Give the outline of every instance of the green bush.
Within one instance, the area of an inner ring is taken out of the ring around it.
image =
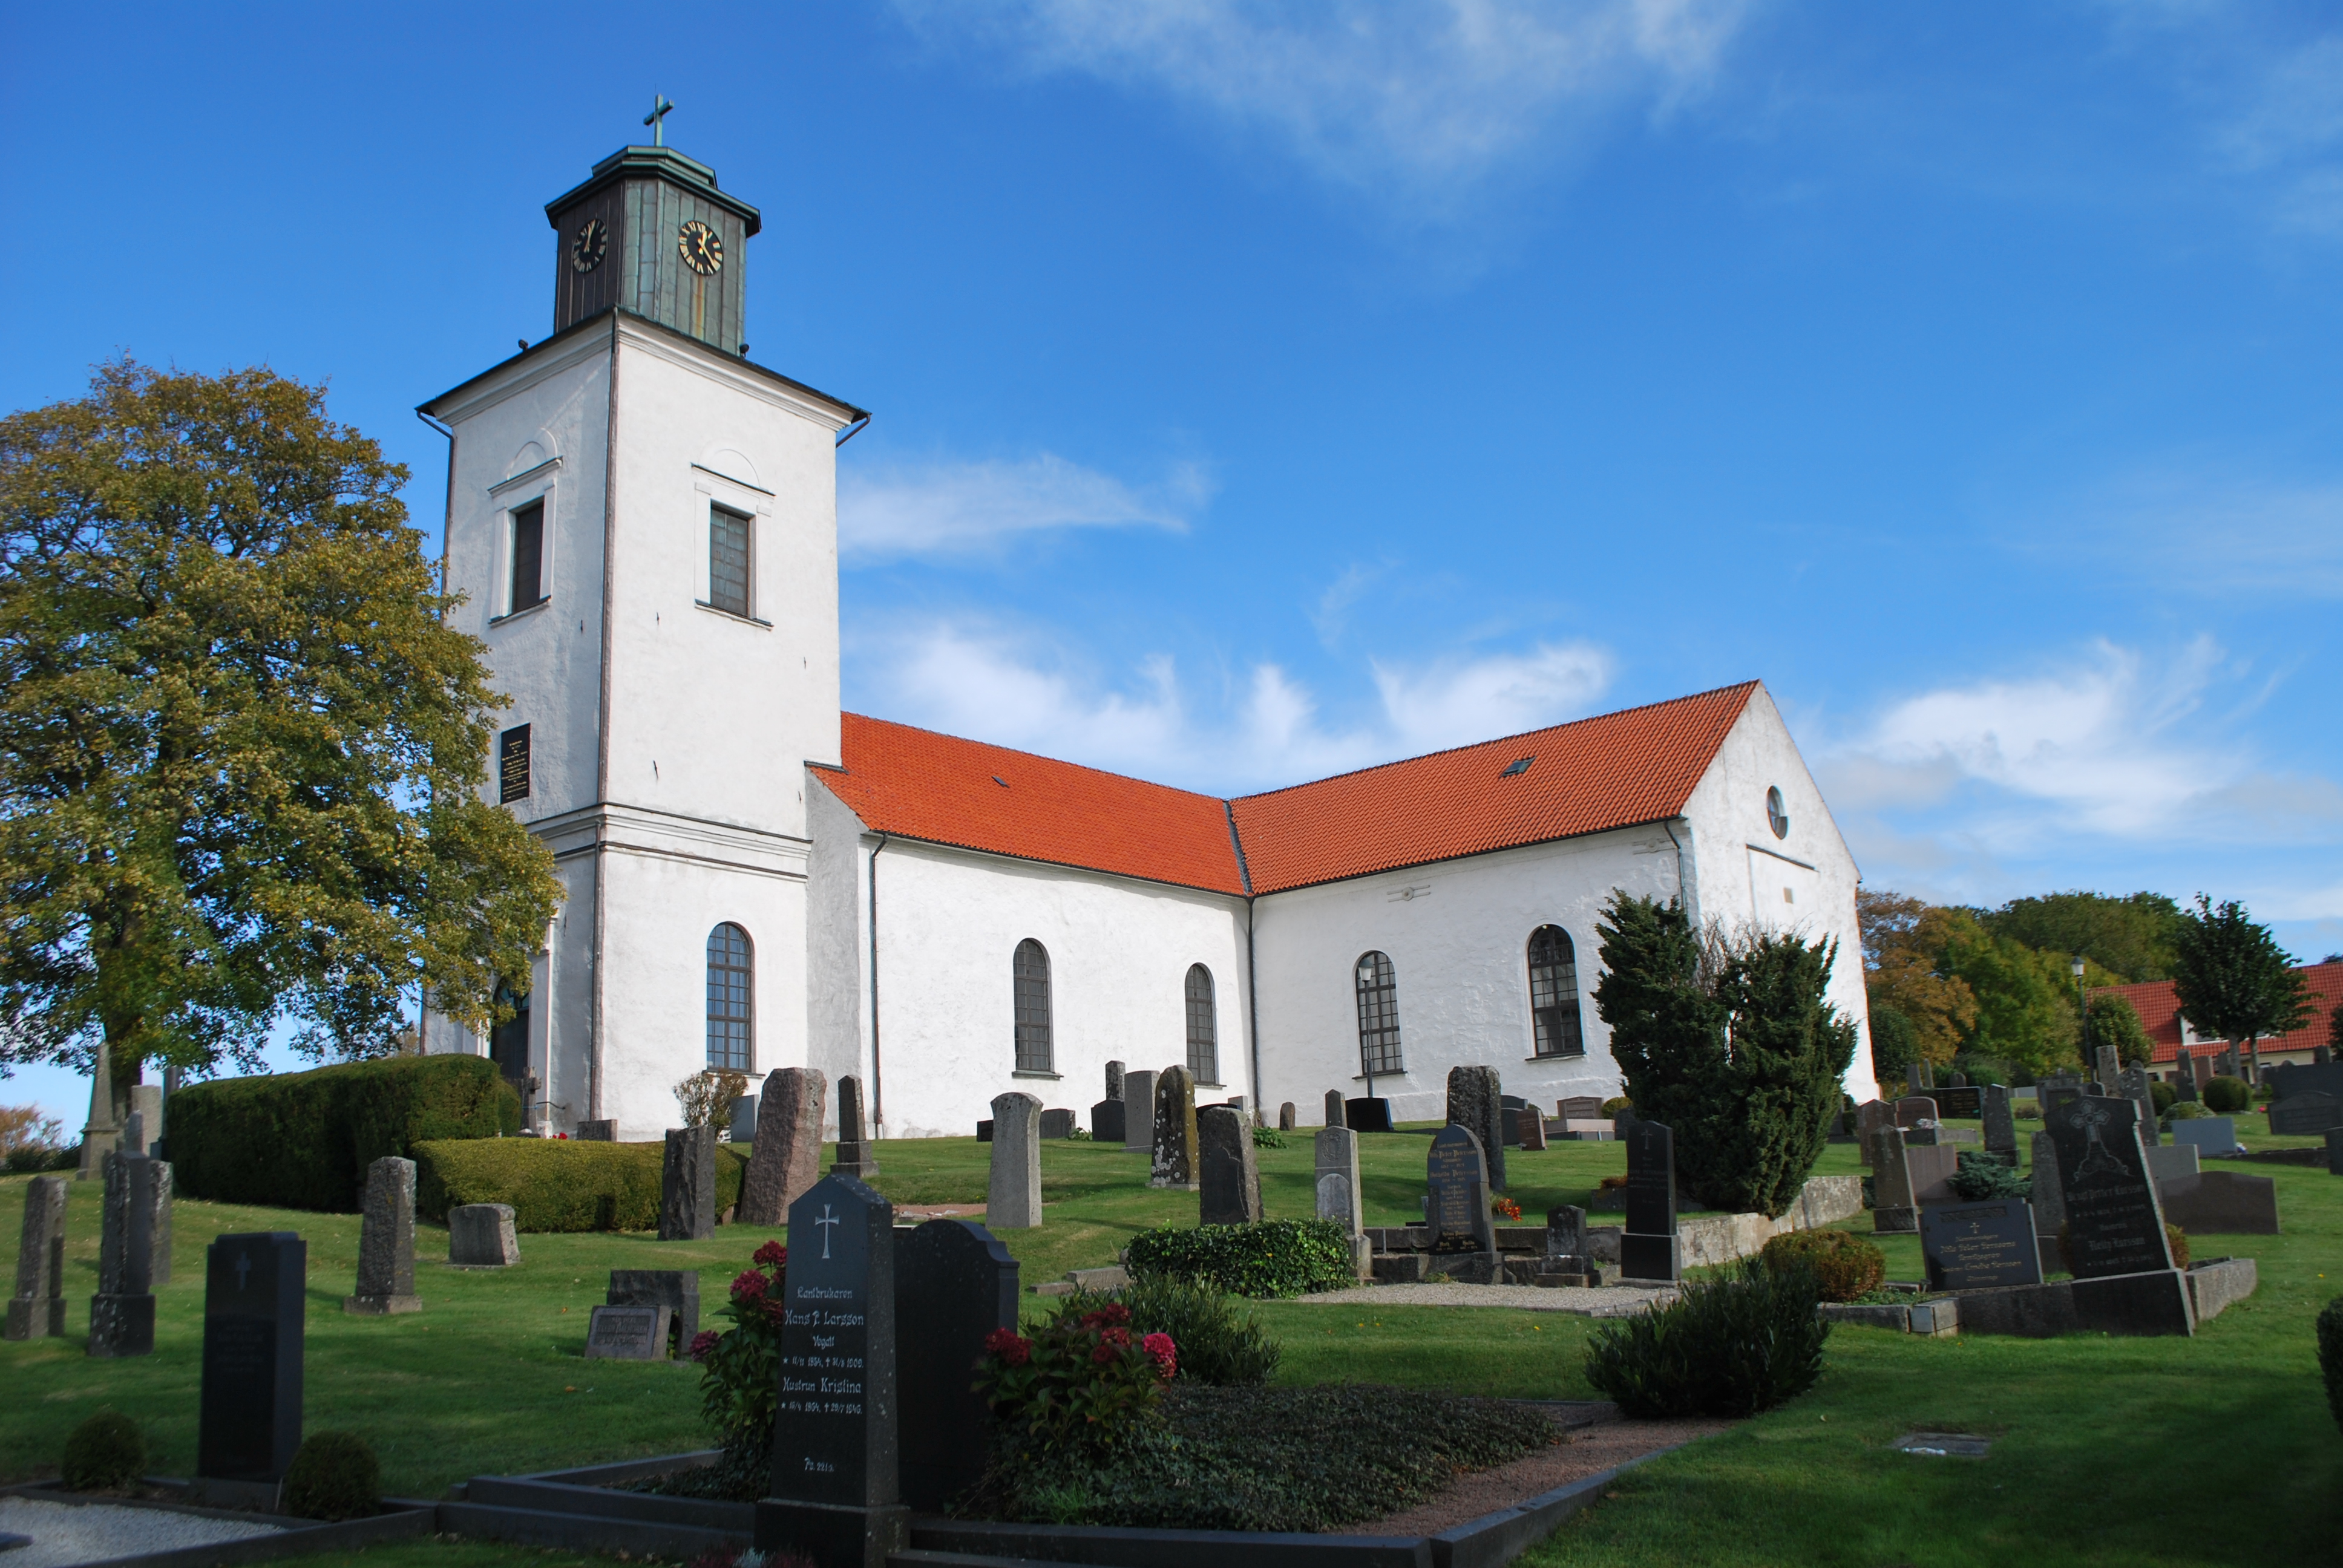
[[[350,1212],[360,1206],[367,1165],[383,1157],[416,1158],[417,1147],[428,1141],[488,1140],[518,1131],[519,1097],[488,1058],[453,1055],[393,1058],[337,1065],[298,1073],[218,1081],[189,1087],[171,1097],[168,1136],[176,1185],[185,1195],[216,1201]]]
[[[1614,1097],[1604,1101],[1599,1111],[1602,1117],[1614,1119],[1633,1111],[1632,1102],[1624,1097]]]
[[[1282,1351],[1250,1314],[1240,1310],[1235,1298],[1211,1286],[1164,1276],[1138,1279],[1114,1293],[1130,1311],[1133,1333],[1169,1333],[1177,1347],[1177,1376],[1181,1379],[1223,1386],[1264,1384],[1277,1367]]]
[[[2173,1122],[2209,1117],[2213,1114],[2197,1101],[2177,1101],[2159,1118],[2160,1125],[2168,1131]]]
[[[1262,1125],[1256,1125],[1252,1128],[1252,1143],[1257,1148],[1282,1149],[1286,1143],[1286,1139],[1279,1130]]]
[[[1271,1221],[1251,1225],[1168,1226],[1140,1233],[1130,1242],[1126,1264],[1134,1280],[1161,1277],[1211,1283],[1224,1291],[1249,1297],[1282,1298],[1357,1284],[1349,1237],[1342,1227],[1331,1220]]]
[[[148,1448],[143,1432],[129,1417],[108,1408],[94,1413],[76,1425],[67,1438],[61,1462],[62,1478],[66,1490],[77,1493],[119,1490],[138,1482],[146,1473]]]
[[[417,1216],[443,1222],[450,1207],[476,1203],[505,1203],[514,1208],[516,1231],[528,1232],[645,1231],[658,1228],[665,1145],[528,1138],[432,1141],[416,1147]],[[716,1145],[717,1211],[720,1214],[736,1202],[749,1156],[749,1145]]]
[[[381,1509],[380,1469],[376,1454],[362,1437],[347,1432],[326,1431],[310,1434],[299,1445],[284,1479],[283,1505],[287,1513],[296,1517],[334,1521],[370,1516]]]
[[[1850,1302],[1878,1288],[1885,1275],[1885,1258],[1878,1247],[1851,1231],[1824,1229],[1796,1231],[1775,1237],[1765,1243],[1760,1257],[1775,1272],[1803,1267],[1812,1273],[1819,1298],[1833,1302]]]
[[[2149,1086],[2153,1109],[2159,1114],[2168,1111],[2177,1101],[2177,1087],[2171,1083],[2155,1080]]]
[[[1590,1382],[1632,1417],[1674,1418],[1701,1414],[1739,1419],[1772,1407],[1809,1389],[1820,1375],[1829,1323],[1817,1313],[1818,1290],[1812,1271],[1795,1267],[1775,1270],[1752,1258],[1735,1273],[1685,1285],[1676,1302],[1597,1328],[1589,1341],[1585,1371]]]
[[[2220,1074],[2210,1079],[2205,1086],[2202,1097],[2204,1105],[2214,1114],[2237,1114],[2248,1111],[2252,1103],[2252,1092],[2243,1080]]]
[[[1003,1442],[1027,1456],[1093,1452],[1118,1448],[1155,1420],[1163,1391],[1176,1374],[1177,1348],[1167,1334],[1142,1334],[1132,1326],[1129,1309],[1114,1300],[1097,1304],[1069,1301],[1028,1337],[1006,1327],[990,1332],[976,1368],[975,1389],[984,1400]]]
[[[2032,1183],[2026,1176],[1986,1151],[1965,1148],[1958,1151],[1956,1171],[1947,1181],[1955,1193],[1966,1201],[1990,1201],[1999,1200],[2024,1200],[2031,1197]]]
[[[2332,1300],[2320,1311],[2316,1324],[2318,1353],[2330,1410],[2339,1427],[2343,1427],[2343,1296]]]

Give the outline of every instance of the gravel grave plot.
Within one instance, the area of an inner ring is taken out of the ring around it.
[[[1397,1283],[1312,1293],[1292,1299],[1297,1302],[1384,1307],[1400,1305],[1481,1306],[1560,1312],[1600,1318],[1630,1316],[1674,1300],[1679,1292],[1675,1286],[1547,1288],[1531,1286],[1449,1283]]]
[[[1377,1521],[1342,1527],[1345,1533],[1410,1536],[1437,1533],[1495,1512],[1518,1505],[1549,1491],[1650,1453],[1729,1429],[1735,1423],[1721,1420],[1641,1421],[1614,1418],[1568,1432],[1561,1442],[1546,1450],[1485,1471],[1460,1473],[1450,1487],[1423,1504]]]
[[[0,1498],[0,1532],[30,1536],[32,1543],[0,1556],[8,1568],[60,1568],[124,1557],[219,1543],[277,1533],[282,1526],[209,1518],[168,1511],[99,1503],[72,1504],[19,1497]]]

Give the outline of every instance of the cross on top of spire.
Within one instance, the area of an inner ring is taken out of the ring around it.
[[[663,146],[663,118],[676,107],[672,103],[662,95],[655,94],[654,106],[650,114],[647,115],[643,123],[654,129],[654,146]]]

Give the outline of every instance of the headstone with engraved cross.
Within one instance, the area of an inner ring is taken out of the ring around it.
[[[200,1479],[271,1488],[282,1479],[301,1440],[306,1300],[306,1244],[297,1232],[221,1234],[207,1250],[196,1467]],[[206,1488],[206,1496],[219,1496],[219,1489]]]
[[[890,1553],[908,1549],[908,1509],[900,1501],[893,1214],[888,1200],[856,1178],[833,1173],[792,1203],[769,1491],[756,1505],[753,1545],[761,1553],[798,1552],[825,1565],[860,1564],[881,1568]]]
[[[2173,1269],[2157,1185],[2147,1169],[2135,1104],[2123,1098],[2084,1096],[2048,1111],[2045,1126],[2053,1141],[2065,1212],[2069,1261],[2077,1280]]]

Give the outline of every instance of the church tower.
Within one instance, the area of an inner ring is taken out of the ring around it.
[[[714,170],[657,143],[620,149],[545,209],[555,234],[554,333],[422,407],[451,433],[444,568],[447,590],[464,597],[449,621],[482,640],[505,709],[485,788],[552,849],[565,895],[518,1017],[484,1040],[441,1016],[426,1020],[426,1050],[488,1052],[522,1089],[530,1126],[550,1134],[607,1121],[622,1139],[653,1138],[679,1118],[671,1086],[710,1064],[758,1073],[806,1061],[808,830],[803,764],[838,762],[840,729],[834,449],[868,415],[747,359],[744,269],[759,212],[719,188]]]

